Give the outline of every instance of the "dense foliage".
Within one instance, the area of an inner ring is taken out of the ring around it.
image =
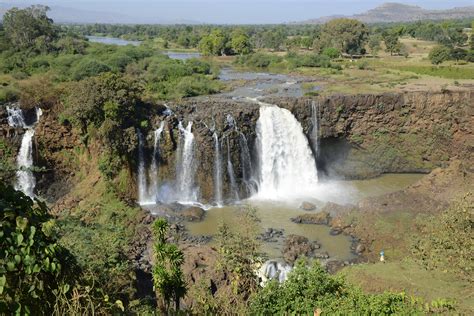
[[[290,273],[287,279],[282,285],[275,281],[270,282],[251,299],[250,308],[250,314],[261,315],[312,315],[317,312],[327,315],[389,315],[396,314],[405,315],[422,314],[424,310],[420,301],[403,293],[366,294],[359,289],[348,284],[340,277],[330,275],[316,262],[309,268],[303,260],[296,261],[294,270]],[[437,312],[445,311],[443,306]]]
[[[0,184],[0,200],[1,218],[0,229],[0,310],[10,313],[45,313],[52,310],[55,298],[52,293],[59,288],[61,279],[65,277],[64,267],[68,259],[68,252],[58,244],[57,229],[54,221],[49,215],[45,204],[36,200],[36,203],[23,193],[15,190],[11,187]]]

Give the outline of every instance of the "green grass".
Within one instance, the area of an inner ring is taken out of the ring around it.
[[[433,271],[428,271],[410,259],[401,261],[391,262],[388,256],[385,264],[381,263],[356,265],[346,268],[340,272],[343,275],[352,283],[360,286],[365,290],[371,292],[393,291],[398,292],[404,291],[409,294],[419,296],[429,302],[443,298],[451,299],[455,301],[456,308],[457,312],[472,314],[474,311],[474,295],[472,291],[472,287],[470,283],[459,279],[456,275],[449,272]]]

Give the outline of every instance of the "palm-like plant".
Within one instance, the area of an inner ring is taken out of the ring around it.
[[[180,299],[185,295],[187,290],[181,267],[184,262],[184,255],[177,245],[173,244],[167,242],[166,238],[169,226],[165,219],[157,219],[153,225],[153,232],[155,240],[154,249],[154,254],[155,264],[153,271],[154,286],[156,291],[158,291],[162,299],[163,310],[168,311],[171,300],[174,300],[175,304],[175,311],[179,310]]]

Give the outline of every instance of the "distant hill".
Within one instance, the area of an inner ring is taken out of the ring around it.
[[[362,22],[367,23],[394,22],[410,22],[422,20],[434,20],[457,19],[474,17],[474,6],[462,7],[443,10],[430,10],[422,8],[418,6],[395,3],[385,3],[373,9],[369,10],[364,13],[357,14],[350,16],[334,16],[324,17],[298,22],[298,24],[322,24],[336,18],[345,17],[356,19]]]

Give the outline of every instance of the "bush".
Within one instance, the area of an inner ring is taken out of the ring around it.
[[[340,57],[340,51],[338,49],[331,47],[327,47],[329,48],[325,48],[322,52],[322,55],[324,55],[330,58],[330,59],[334,59]]]
[[[98,75],[102,73],[111,71],[111,68],[105,64],[94,59],[83,59],[73,66],[72,71],[72,78],[75,80],[80,80],[89,77],[93,77]]]
[[[331,276],[316,262],[308,268],[303,260],[299,260],[285,282],[280,284],[276,281],[271,281],[252,298],[250,304],[250,315],[282,315],[287,314],[294,315],[312,315],[316,309],[320,309],[325,315],[337,314],[342,315],[358,314],[363,315],[412,314],[416,314],[422,311],[421,305],[412,303],[417,301],[407,297],[404,293],[398,294],[391,293],[377,294],[365,294],[360,290],[347,284],[341,277]]]
[[[436,65],[441,64],[441,63],[450,59],[451,51],[448,47],[442,46],[436,46],[430,51],[429,56],[428,56],[431,62]]]
[[[474,279],[473,275],[474,267],[471,250],[474,249],[474,241],[472,237],[472,228],[474,225],[474,209],[472,201],[472,195],[468,194],[460,200],[456,202],[439,216],[433,216],[419,220],[418,225],[421,233],[417,234],[413,239],[412,250],[414,257],[426,267],[430,269],[436,269],[454,271],[472,282]]]
[[[9,314],[48,314],[53,310],[54,296],[50,294],[58,288],[60,280],[64,278],[64,267],[69,257],[67,251],[57,243],[57,239],[55,222],[49,215],[45,204],[36,200],[36,203],[20,191],[16,191],[11,187],[0,184],[1,231],[0,236],[0,310]]]
[[[210,94],[217,93],[219,90],[219,84],[216,82],[214,82],[206,77],[201,75],[193,75],[195,76],[190,76],[180,79],[174,90],[174,95],[179,98]]]

